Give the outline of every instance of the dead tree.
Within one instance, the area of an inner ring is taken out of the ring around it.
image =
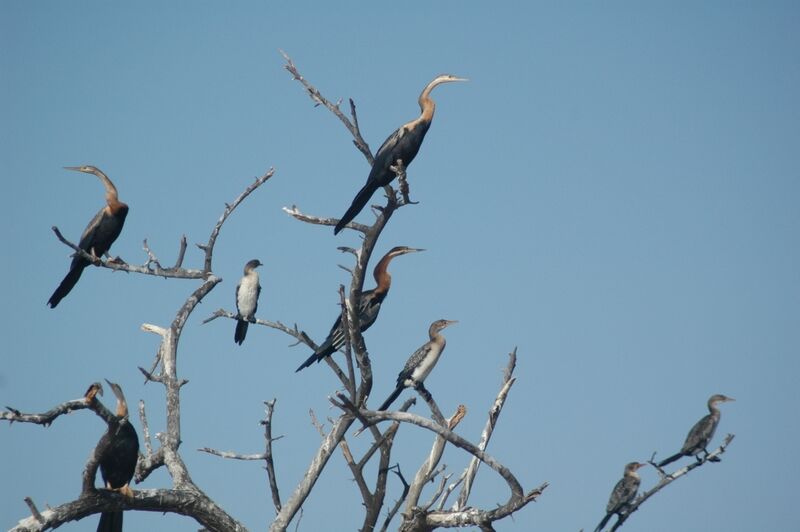
[[[252,454],[222,451],[207,447],[199,450],[223,458],[264,462],[275,512],[270,531],[285,531],[297,516],[338,448],[355,481],[364,509],[362,531],[387,530],[398,515],[400,531],[427,531],[442,527],[473,527],[494,531],[494,525],[537,499],[547,487],[547,481],[526,490],[522,482],[487,449],[515,381],[516,349],[511,352],[498,390],[476,444],[455,430],[467,413],[462,404],[447,418],[441,411],[432,394],[421,382],[415,387],[431,416],[409,412],[417,400],[408,398],[397,411],[373,411],[368,403],[374,382],[368,348],[361,331],[357,309],[370,259],[384,228],[396,210],[411,204],[405,166],[399,160],[393,169],[398,174],[398,190],[387,184],[384,204],[372,208],[376,218],[372,226],[351,222],[348,227],[364,235],[359,249],[339,248],[354,257],[349,288],[340,287],[341,316],[345,334],[343,367],[331,356],[324,359],[345,390],[328,399],[339,412],[327,431],[313,418],[323,440],[309,462],[302,480],[290,490],[278,484],[274,464],[284,458],[273,451],[273,416],[278,400],[265,401],[264,452]],[[181,388],[187,383],[178,375],[178,343],[188,317],[221,280],[213,271],[213,256],[216,240],[225,221],[246,198],[274,175],[271,169],[245,189],[232,203],[226,206],[205,244],[198,245],[202,253],[202,267],[194,269],[183,267],[187,244],[183,238],[175,266],[164,268],[145,241],[146,262],[139,267],[120,260],[100,261],[100,267],[154,276],[202,281],[183,302],[169,326],[143,324],[141,330],[158,335],[160,341],[151,367],[138,369],[147,381],[163,385],[165,394],[166,428],[157,435],[157,445],[151,439],[143,402],[139,407],[144,452],[139,457],[135,478],[138,484],[158,468],[165,467],[171,479],[171,487],[135,491],[132,499],[93,487],[97,464],[92,455],[85,468],[81,494],[77,499],[40,512],[30,497],[25,499],[32,515],[19,521],[14,531],[42,531],[103,511],[130,510],[166,512],[188,516],[209,531],[245,531],[244,526],[211,499],[195,484],[181,455]],[[392,450],[399,430],[421,430],[431,432],[432,443],[426,459],[418,465],[412,479],[406,480],[399,465],[392,465]],[[368,164],[373,162],[372,152],[360,133],[355,103],[349,100],[349,117],[302,76],[290,58],[285,54],[286,68],[314,102],[330,110],[345,126]],[[0,412],[2,420],[50,425],[57,417],[75,410],[89,409],[105,419],[111,415],[100,402],[85,397],[64,402],[43,414],[26,414],[14,409]],[[480,463],[501,478],[509,489],[504,503],[484,509],[468,505]],[[316,350],[317,344],[299,328],[256,318],[255,324],[275,329]],[[439,464],[447,444],[463,453],[466,468],[456,475]],[[339,220],[304,213],[294,206],[283,210],[302,223],[334,227]],[[355,425],[362,427],[354,436],[367,431],[371,442],[361,456],[355,456],[346,434]],[[662,482],[635,502],[614,527],[618,527],[647,498],[685,472],[663,477]],[[403,492],[392,504],[387,504],[387,487],[392,472],[398,479]],[[220,318],[236,319],[236,313],[219,308],[204,323]],[[80,254],[87,253],[65,239],[55,227],[57,238]],[[377,459],[377,467],[366,469],[366,465]]]

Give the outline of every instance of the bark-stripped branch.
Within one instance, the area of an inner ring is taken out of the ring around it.
[[[509,355],[509,360],[504,373],[502,385],[500,390],[490,410],[487,422],[481,434],[480,442],[478,446],[481,450],[485,450],[488,445],[510,389],[516,380],[512,377],[516,366],[516,348]],[[470,494],[474,478],[480,463],[477,458],[473,458],[463,475],[463,480],[462,489],[457,500],[452,509],[459,510],[465,508]]]
[[[374,411],[356,408],[342,393],[336,395],[336,400],[330,399],[333,405],[352,415],[357,415],[371,423],[387,420],[413,424],[431,431],[442,437],[450,443],[473,455],[499,474],[506,482],[511,493],[507,502],[491,510],[481,510],[470,508],[458,511],[437,511],[431,512],[415,507],[410,514],[405,514],[401,530],[426,530],[438,527],[469,526],[484,526],[494,521],[505,518],[536,499],[547,486],[547,482],[526,493],[514,475],[504,466],[490,455],[459,435],[431,420],[411,413],[386,411]]]
[[[76,500],[42,511],[38,514],[19,521],[9,532],[37,532],[56,528],[68,522],[75,521],[99,512],[121,510],[139,510],[163,513],[168,512],[188,516],[194,519],[209,531],[220,531],[243,532],[247,529],[239,522],[222,513],[216,511],[217,506],[206,496],[200,492],[192,490],[162,489],[134,490],[132,499],[106,490],[91,491],[84,493]]]
[[[327,99],[299,73],[292,60],[283,50],[279,51],[287,62],[284,68],[292,74],[293,79],[301,83],[309,96],[316,105],[323,105],[337,117],[345,126],[350,132],[353,137],[353,142],[356,147],[365,157],[370,166],[373,164],[374,160],[368,145],[361,135],[358,124],[355,102],[351,99],[349,100],[351,113],[353,120],[352,122],[346,117],[339,107],[341,101],[334,104]]]
[[[113,270],[168,278],[185,279],[202,279],[206,272],[195,269],[185,269],[180,267],[170,268],[162,268],[155,257],[152,252],[148,253],[148,259],[143,265],[139,266],[127,263],[118,258],[105,260],[92,255],[65,238],[57,227],[53,225],[52,229],[59,241],[66,245],[74,250],[76,254],[88,260],[94,265]],[[146,241],[145,242],[145,251],[148,252]]]
[[[212,272],[212,260],[214,245],[223,225],[227,219],[241,202],[254,191],[274,175],[274,168],[270,168],[265,174],[258,178],[250,185],[230,204],[226,204],[226,207],[212,231],[208,241],[205,245],[197,245],[205,252],[204,269],[205,272]]]

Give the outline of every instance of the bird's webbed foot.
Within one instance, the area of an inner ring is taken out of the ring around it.
[[[123,495],[124,497],[133,499],[134,495],[133,491],[130,487],[128,483],[125,484],[125,485],[118,489],[119,493]]]
[[[113,257],[109,257],[107,261],[109,263],[124,265],[128,264],[119,256]]]

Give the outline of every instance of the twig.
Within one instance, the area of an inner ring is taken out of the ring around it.
[[[272,428],[272,418],[276,401],[274,397],[272,400],[264,402],[265,406],[265,419],[261,422],[264,426],[265,448],[265,459],[271,493],[276,512],[280,512],[281,508],[281,502],[277,480],[274,466],[272,444],[273,440],[271,428]]]
[[[355,108],[355,103],[350,98],[350,106],[353,119],[353,123],[348,119],[341,110],[338,103],[334,104],[327,99],[299,73],[292,60],[283,50],[279,50],[281,54],[287,62],[284,68],[292,74],[294,80],[299,81],[304,87],[310,98],[318,105],[323,105],[337,117],[345,126],[350,132],[354,139],[354,144],[357,148],[365,157],[371,167],[374,160],[368,145],[361,135],[358,124]]]

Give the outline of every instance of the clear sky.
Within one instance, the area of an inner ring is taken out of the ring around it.
[[[498,530],[593,530],[626,462],[675,453],[712,393],[730,394],[715,443],[729,431],[738,435],[719,464],[710,464],[661,492],[628,521],[625,530],[733,532],[800,529],[796,502],[800,323],[800,33],[800,8],[796,2],[728,2],[476,3],[447,1],[431,3],[185,2],[78,2],[0,3],[0,155],[3,177],[0,217],[6,260],[1,261],[4,353],[0,374],[0,404],[35,412],[80,395],[89,383],[106,377],[122,384],[131,403],[145,399],[153,432],[164,429],[162,388],[144,384],[136,366],[150,366],[158,339],[139,330],[141,323],[166,324],[197,284],[88,269],[74,291],[53,311],[44,304],[68,268],[69,252],[49,230],[53,224],[74,240],[103,203],[102,189],[94,177],[63,171],[62,166],[93,164],[107,172],[132,210],[112,254],[141,265],[144,238],[166,265],[174,262],[181,234],[192,243],[205,241],[225,204],[272,165],[277,175],[237,210],[217,241],[214,270],[223,280],[191,318],[180,343],[179,374],[191,382],[183,389],[183,454],[198,485],[252,530],[263,530],[273,512],[262,464],[225,461],[194,451],[201,446],[255,453],[263,448],[262,400],[278,398],[274,426],[277,473],[284,497],[293,490],[320,441],[307,413],[335,417],[326,400],[339,383],[324,365],[293,373],[309,351],[276,331],[253,326],[242,348],[233,344],[233,321],[200,322],[220,306],[233,310],[234,288],[247,259],[263,261],[260,317],[296,324],[320,342],[337,313],[337,285],[347,280],[338,246],[359,244],[355,234],[300,224],[280,210],[293,204],[314,215],[341,216],[369,170],[337,119],[311,102],[283,68],[278,49],[287,50],[305,76],[332,99],[354,97],[365,137],[374,151],[397,126],[417,116],[416,96],[428,81],[444,71],[471,79],[436,89],[437,113],[422,150],[408,172],[413,197],[421,204],[399,210],[382,237],[377,254],[401,244],[429,250],[392,263],[394,284],[376,325],[366,335],[376,374],[374,394],[384,399],[408,355],[425,340],[428,324],[438,317],[461,320],[446,332],[449,346],[427,385],[447,413],[463,402],[470,412],[458,432],[477,441],[509,351],[519,346],[518,378],[489,450],[529,488],[551,482],[541,499],[498,526]],[[60,418],[52,427],[0,424],[0,527],[9,527],[26,514],[25,495],[42,507],[66,502],[79,495],[81,470],[105,426],[87,411]],[[306,504],[300,530],[354,530],[361,521],[359,493],[338,453]],[[430,449],[431,436],[408,426],[397,440],[395,457],[409,476]],[[181,517],[127,513],[127,529],[195,531],[198,524]],[[505,486],[482,468],[472,503],[486,507],[506,499]],[[450,448],[443,461],[458,474],[468,457]],[[168,487],[163,470],[139,487]],[[63,530],[93,530],[97,516]],[[186,265],[199,268],[201,255],[190,248]],[[645,468],[643,487],[656,483],[656,472]],[[388,501],[401,492],[392,479]]]

